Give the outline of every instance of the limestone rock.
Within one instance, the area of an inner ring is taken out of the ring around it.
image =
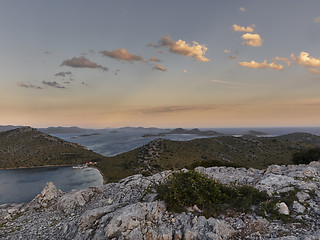
[[[63,193],[50,182],[34,200],[27,204],[10,204],[0,205],[0,239],[24,239],[28,240],[39,239],[75,239],[79,240],[104,239],[300,239],[311,240],[320,239],[320,162],[313,162],[308,165],[272,166],[265,170],[226,167],[196,168],[196,171],[203,173],[223,184],[249,185],[268,192],[275,197],[292,190],[298,190],[295,200],[292,205],[287,206],[284,202],[278,204],[280,213],[301,220],[305,223],[284,223],[280,221],[272,221],[252,213],[241,213],[223,214],[215,218],[204,218],[196,206],[190,207],[190,212],[174,213],[168,212],[164,202],[154,200],[155,193],[146,190],[149,186],[164,182],[174,171],[166,171],[147,177],[138,174],[124,179],[116,183],[110,183],[100,187],[94,187],[67,193]],[[292,209],[291,214],[288,208]]]
[[[295,211],[296,212],[300,214],[302,214],[305,210],[306,208],[298,202],[296,201],[294,201],[293,204],[293,208]]]
[[[30,207],[32,208],[33,207],[37,208],[38,207],[48,207],[48,205],[52,204],[64,193],[60,190],[57,190],[56,186],[51,182],[48,182],[45,187],[40,194],[37,195],[31,203]]]
[[[287,205],[285,204],[287,203],[282,202],[280,203],[277,204],[277,205],[279,213],[285,215],[290,215],[289,209]]]
[[[304,192],[298,192],[296,195],[296,196],[300,203],[301,201],[301,203],[305,202],[305,200],[310,198],[310,195],[308,193]]]

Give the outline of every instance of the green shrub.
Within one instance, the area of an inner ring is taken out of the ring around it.
[[[308,164],[313,161],[318,161],[320,158],[320,148],[314,148],[312,149],[306,150],[298,152],[293,154],[292,161],[296,164]]]
[[[219,167],[221,166],[232,167],[237,168],[244,167],[244,166],[234,163],[230,162],[215,160],[203,160],[201,161],[196,161],[189,166],[186,167],[189,169],[195,169],[197,167],[201,166],[206,168],[211,167],[215,167],[215,166]],[[203,157],[202,157],[202,159],[207,159]]]
[[[158,185],[156,189],[157,193],[157,199],[165,201],[167,206],[168,210],[180,213],[187,210],[187,208],[196,205],[206,217],[215,216],[223,211],[229,210],[233,210],[245,212],[248,212],[252,210],[252,205],[258,205],[269,198],[266,192],[262,192],[250,186],[228,186],[220,184],[209,178],[199,173],[192,170],[187,172],[180,172],[172,174],[165,183]]]

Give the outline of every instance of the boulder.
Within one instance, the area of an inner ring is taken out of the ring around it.
[[[287,203],[282,202],[280,203],[277,204],[277,205],[279,213],[285,215],[290,215],[289,209],[287,205],[285,204]]]

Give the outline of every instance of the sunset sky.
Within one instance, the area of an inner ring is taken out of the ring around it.
[[[193,1],[185,0],[164,0],[160,1],[144,0],[57,0],[53,1],[35,0],[2,0],[0,6],[0,125],[29,125],[35,127],[60,126],[73,126],[97,128],[130,126],[159,127],[225,127],[320,126],[320,0],[214,0]]]

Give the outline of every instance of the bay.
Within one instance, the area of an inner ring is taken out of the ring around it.
[[[11,203],[25,203],[31,201],[37,194],[41,193],[47,182],[53,182],[57,188],[65,192],[82,189],[93,186],[101,186],[103,183],[103,178],[99,171],[94,168],[74,169],[70,166],[68,167],[52,167],[30,168],[22,169],[0,170],[0,204]]]

